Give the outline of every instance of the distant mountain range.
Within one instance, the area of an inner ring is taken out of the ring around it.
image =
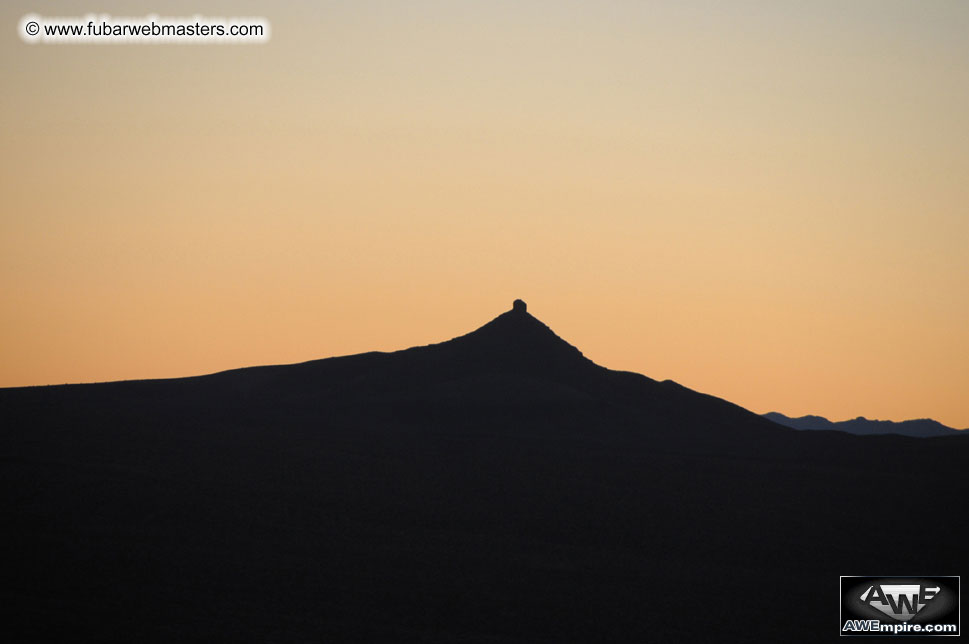
[[[834,609],[839,576],[857,570],[928,574],[959,569],[968,536],[958,509],[965,504],[969,440],[794,431],[735,405],[674,383],[596,365],[516,302],[513,308],[472,332],[440,344],[165,380],[0,389],[0,523],[5,554],[0,610],[6,642],[390,642],[519,644],[523,642],[824,642],[837,635]]]
[[[811,415],[793,418],[778,412],[767,412],[764,417],[783,426],[799,430],[833,430],[859,435],[897,434],[905,436],[924,438],[957,435],[969,435],[969,432],[952,428],[931,419],[920,419],[901,421],[873,420],[860,416],[852,420],[840,421],[831,421],[821,416]]]

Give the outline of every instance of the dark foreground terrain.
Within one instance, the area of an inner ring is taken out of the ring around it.
[[[238,370],[198,378],[0,390],[0,516],[4,545],[0,608],[5,641],[231,642],[631,642],[834,641],[839,635],[839,575],[937,575],[966,573],[965,503],[969,442],[962,437],[921,439],[788,430],[721,400],[666,382],[595,366],[521,308],[451,342],[389,354],[373,353],[286,366]]]

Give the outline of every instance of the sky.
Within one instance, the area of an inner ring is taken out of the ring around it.
[[[181,376],[437,342],[465,333],[509,309],[514,298],[598,364],[675,381],[757,411],[901,420],[928,416],[958,428],[969,427],[969,20],[969,3],[960,1],[666,2],[631,1],[347,2],[12,2],[0,9],[0,387]],[[21,40],[16,27],[24,14],[79,16],[93,12],[125,16],[264,16],[273,28],[263,45],[30,45]]]

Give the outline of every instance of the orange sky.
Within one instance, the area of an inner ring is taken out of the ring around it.
[[[955,427],[969,427],[969,4],[961,2],[455,2],[279,3],[59,3],[56,13],[35,2],[4,2],[0,45],[0,386],[190,375],[246,365],[290,362],[375,349],[389,350],[451,338],[488,321],[521,296],[534,314],[600,364],[670,379],[760,412],[896,419],[930,416]],[[82,15],[94,11],[123,15],[262,15],[273,25],[269,44],[243,46],[47,46],[21,43],[15,28],[24,13]]]

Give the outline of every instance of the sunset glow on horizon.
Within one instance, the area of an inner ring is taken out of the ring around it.
[[[929,417],[956,428],[969,428],[969,6],[960,2],[433,2],[225,3],[63,2],[56,10],[18,0],[3,5],[0,192],[0,387],[181,376],[439,342],[472,331],[524,298],[533,314],[594,361],[716,395],[754,411],[900,420]],[[265,15],[273,37],[262,45],[29,45],[14,30],[25,13],[81,15],[94,11],[123,15]]]

